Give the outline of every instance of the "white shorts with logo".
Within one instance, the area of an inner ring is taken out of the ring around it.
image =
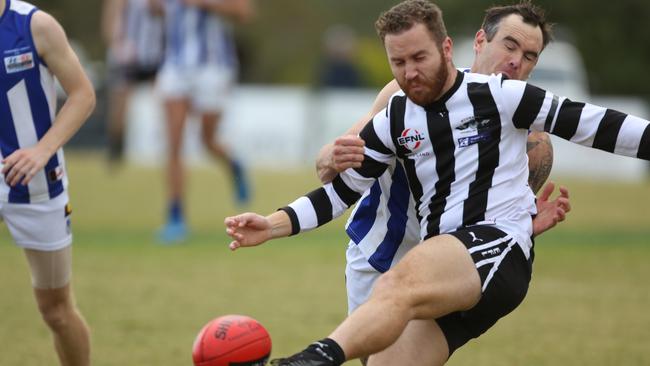
[[[54,251],[59,250],[71,244],[72,238],[70,223],[70,211],[68,205],[69,198],[67,192],[63,192],[52,200],[28,204],[0,202],[0,217],[6,224],[15,242],[19,247],[42,251]]]
[[[157,77],[156,88],[164,99],[173,99],[188,98],[194,110],[200,113],[221,112],[224,108],[229,100],[230,95],[235,78],[235,73],[232,69],[214,65],[206,65],[191,67],[185,67],[168,64],[164,64]]]
[[[348,314],[351,314],[355,309],[368,300],[372,291],[375,282],[382,273],[378,271],[369,263],[367,258],[356,244],[350,240],[346,254],[346,287],[348,299]]]

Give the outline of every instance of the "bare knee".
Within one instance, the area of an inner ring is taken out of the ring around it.
[[[390,302],[397,306],[407,306],[410,302],[407,280],[406,276],[399,271],[394,270],[390,270],[379,277],[375,284],[371,296],[377,300]]]
[[[70,317],[74,315],[74,310],[71,304],[67,302],[61,302],[57,303],[38,306],[44,321],[52,330],[57,331],[66,328],[70,321]]]

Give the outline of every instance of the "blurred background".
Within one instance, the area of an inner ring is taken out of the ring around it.
[[[378,89],[391,79],[382,45],[375,34],[373,25],[379,13],[393,5],[396,1],[382,0],[364,1],[318,0],[301,1],[275,0],[256,2],[257,14],[250,23],[235,28],[240,65],[240,85],[226,114],[221,136],[248,164],[262,166],[300,167],[311,164],[319,147],[341,133],[367,110]],[[543,53],[531,81],[556,93],[622,110],[648,118],[650,73],[644,72],[650,60],[650,33],[639,26],[650,16],[650,3],[633,0],[614,2],[578,0],[569,2],[543,0],[535,2],[547,10],[549,20],[556,24],[556,40]],[[96,112],[71,143],[70,147],[103,149],[106,141],[106,50],[100,36],[101,3],[97,1],[56,0],[34,2],[58,18],[76,44],[98,92],[99,102]],[[144,87],[133,95],[129,104],[125,153],[128,159],[139,163],[156,164],[165,147],[159,103],[151,89]],[[642,179],[647,171],[640,162],[584,151],[556,140],[559,156],[570,154],[574,159],[556,159],[555,169],[561,173],[636,180]],[[457,67],[469,67],[472,59],[471,40],[483,19],[483,11],[491,2],[472,0],[456,1],[445,0],[437,2],[443,10],[449,32],[455,42],[455,62]],[[196,140],[198,127],[189,123],[184,152],[191,162],[204,162],[206,157]],[[603,164],[588,164],[595,159]]]
[[[33,0],[36,5],[54,15],[63,24],[97,90],[98,104],[94,114],[65,148],[73,210],[75,292],[80,307],[93,330],[94,365],[191,365],[190,350],[194,335],[211,317],[238,312],[259,319],[271,332],[274,357],[292,353],[332,330],[346,314],[344,276],[346,237],[343,230],[344,217],[316,231],[252,249],[228,252],[223,217],[245,210],[269,213],[318,185],[313,163],[319,147],[342,133],[369,109],[378,90],[391,79],[384,52],[373,25],[379,13],[398,2],[394,0],[257,0],[255,19],[235,29],[241,64],[240,82],[227,109],[219,136],[250,168],[252,200],[248,207],[237,206],[232,199],[231,183],[224,170],[208,158],[200,142],[198,120],[186,125],[184,156],[190,165],[186,202],[191,235],[182,245],[159,245],[154,234],[164,219],[165,123],[160,100],[149,83],[138,85],[128,102],[123,165],[110,164],[107,158],[107,83],[106,50],[100,34],[101,0]],[[535,275],[525,303],[486,335],[455,354],[449,365],[650,365],[650,314],[647,310],[650,299],[650,170],[646,163],[569,145],[554,139],[555,159],[551,179],[570,188],[573,208],[567,221],[536,240]],[[531,81],[557,93],[650,118],[650,33],[645,26],[650,18],[650,1],[538,0],[556,26],[557,41],[544,51]],[[2,224],[0,228],[0,314],[6,314],[0,324],[0,366],[56,364],[47,329],[38,318],[32,295],[26,262]],[[500,1],[440,0],[448,29],[455,42],[455,66],[471,66],[471,40],[482,21],[484,9]]]

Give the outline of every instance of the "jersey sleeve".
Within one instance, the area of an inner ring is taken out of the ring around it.
[[[588,147],[599,149],[607,152],[650,160],[650,121],[631,115],[611,109],[587,103],[573,101],[565,97],[560,97],[533,85],[518,81],[507,80],[502,83],[505,103],[511,112],[513,125],[518,128],[547,132],[569,141]]]
[[[364,158],[361,167],[344,171],[339,174],[329,183],[299,198],[287,206],[281,209],[289,215],[291,221],[292,231],[291,235],[316,228],[330,221],[344,213],[347,209],[359,200],[365,190],[369,189],[376,179],[383,174],[395,157],[393,145],[390,139],[390,122],[386,112],[382,111],[373,118],[364,128],[359,135],[365,142]]]

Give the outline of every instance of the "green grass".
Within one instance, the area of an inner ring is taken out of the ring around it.
[[[234,313],[247,314],[260,320],[272,334],[275,355],[289,354],[331,331],[345,317],[346,305],[343,273],[347,240],[342,229],[345,221],[339,220],[314,232],[233,253],[227,250],[222,218],[238,211],[231,203],[229,183],[218,167],[192,169],[186,205],[194,234],[185,245],[165,246],[156,245],[154,233],[162,218],[163,202],[162,170],[127,167],[110,173],[98,156],[69,154],[74,234],[74,285],[78,302],[93,331],[93,361],[96,366],[129,365],[191,365],[190,350],[194,336],[206,321],[220,315]],[[594,182],[567,182],[555,179],[571,189],[573,210],[566,223],[538,239],[532,287],[525,302],[484,336],[456,352],[449,365],[649,365],[650,306],[650,184],[605,184]],[[56,361],[48,332],[40,320],[31,293],[27,267],[21,251],[13,246],[4,226],[0,233],[0,315],[0,365],[56,365]],[[312,171],[280,173],[255,172],[255,204],[249,209],[268,213],[317,185]]]

